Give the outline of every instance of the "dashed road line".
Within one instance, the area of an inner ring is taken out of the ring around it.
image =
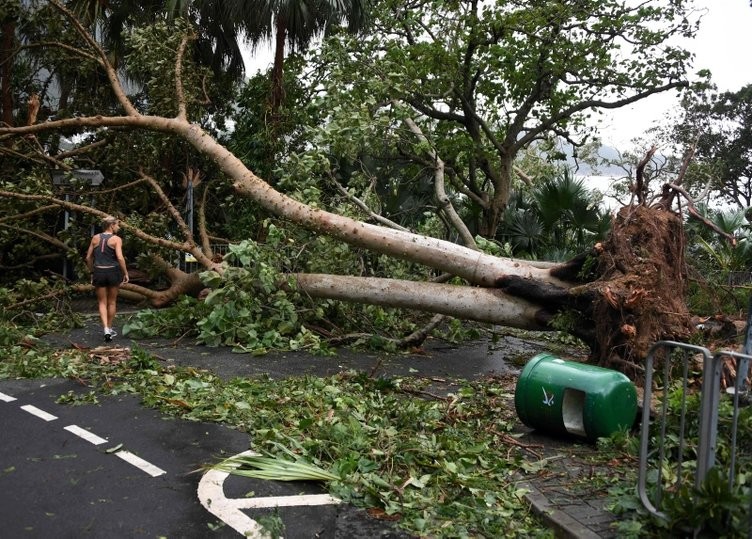
[[[114,454],[123,460],[135,466],[153,477],[156,477],[167,473],[163,470],[145,460],[126,450],[119,450]]]
[[[157,477],[166,474],[167,472],[132,453],[126,450],[120,450],[114,453],[114,454],[126,462],[138,468],[153,477]],[[107,442],[108,440],[76,425],[68,425],[63,429],[95,445],[100,445]],[[28,413],[48,422],[53,421],[59,418],[33,405],[24,405],[19,407]],[[0,393],[0,401],[11,402],[17,400],[16,398],[1,392]]]
[[[20,407],[20,408],[29,413],[35,416],[48,422],[58,419],[57,417],[35,406],[31,405],[24,405]]]
[[[95,445],[99,445],[107,442],[107,440],[98,436],[91,432],[76,425],[67,425],[64,429],[85,440]]]
[[[230,474],[226,471],[211,469],[201,477],[197,492],[200,502],[207,510],[243,536],[252,539],[268,538],[268,534],[259,523],[243,513],[240,509],[267,508],[290,506],[338,505],[342,501],[327,494],[282,496],[251,498],[227,498],[224,493],[224,482]],[[254,451],[249,450],[235,456],[258,455]]]

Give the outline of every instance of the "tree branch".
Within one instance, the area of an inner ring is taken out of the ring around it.
[[[65,251],[75,253],[76,251],[64,242],[54,237],[42,232],[31,230],[16,226],[4,224],[0,223],[0,227],[5,228],[36,237],[56,247]]]
[[[650,161],[657,150],[657,148],[654,144],[646,153],[646,154],[636,167],[635,184],[633,192],[637,199],[638,204],[643,205],[645,202],[647,191],[647,183],[644,178],[644,172],[645,168]]]
[[[214,254],[211,247],[210,237],[207,231],[206,213],[205,211],[207,198],[209,190],[207,184],[205,184],[200,201],[198,205],[198,229],[203,251],[213,259]]]
[[[187,113],[186,100],[182,78],[183,61],[187,44],[192,37],[186,34],[181,40],[177,51],[175,73],[176,96],[178,103],[178,113],[177,118],[181,120],[187,120]]]
[[[102,219],[110,215],[97,209],[63,200],[47,195],[36,195],[0,190],[0,196],[14,198],[24,200],[31,200],[51,202],[58,206],[66,208],[70,210],[93,215]],[[190,246],[185,243],[177,243],[163,238],[150,235],[138,228],[131,226],[125,221],[121,221],[122,228],[130,232],[140,239],[159,246],[181,251],[186,251]]]
[[[341,194],[346,197],[370,218],[379,223],[397,230],[408,231],[406,228],[372,211],[367,204],[349,192],[338,182],[330,170],[327,170],[327,176]]]
[[[45,206],[26,212],[18,214],[10,215],[6,215],[0,218],[0,223],[3,223],[7,221],[19,221],[45,212],[59,209],[58,205],[53,204]]]
[[[687,203],[687,211],[692,217],[698,220],[721,236],[728,240],[732,246],[736,246],[736,238],[732,235],[725,232],[714,223],[703,216],[699,213],[694,205],[694,202],[690,196],[682,186],[671,183],[668,183],[667,187],[681,194],[685,199]]]
[[[453,227],[459,234],[464,245],[472,249],[478,249],[478,248],[472,235],[462,220],[456,212],[445,190],[444,163],[430,143],[420,128],[412,119],[408,117],[403,120],[409,128],[419,139],[431,148],[429,152],[433,160],[434,174],[434,185],[435,195],[441,211],[446,215]]]
[[[110,82],[110,85],[118,101],[129,116],[140,116],[140,114],[130,101],[127,96],[121,84],[118,76],[114,68],[110,63],[104,50],[83,26],[73,13],[57,0],[50,0],[50,3],[65,15],[77,32],[92,49],[96,51],[100,65],[104,68]]]

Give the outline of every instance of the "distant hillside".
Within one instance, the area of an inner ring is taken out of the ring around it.
[[[577,175],[588,176],[598,176],[622,178],[626,175],[625,171],[621,168],[616,166],[612,166],[600,165],[596,171],[586,163],[579,161],[575,161],[571,156],[573,152],[571,145],[567,145],[562,149],[568,156],[567,163],[571,168],[578,167],[576,171]],[[620,153],[616,148],[604,145],[599,148],[598,153],[602,159],[610,161],[617,161],[620,157]]]

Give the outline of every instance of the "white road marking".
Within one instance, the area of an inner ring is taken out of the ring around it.
[[[225,498],[223,486],[225,480],[229,476],[229,472],[211,469],[202,476],[198,488],[198,496],[201,503],[208,511],[234,529],[240,534],[251,539],[260,539],[268,537],[259,523],[244,514],[240,509],[281,507],[286,506],[305,506],[338,504],[342,501],[327,494],[315,495],[303,495],[232,499]],[[258,454],[249,450],[235,456],[248,456]]]
[[[123,460],[135,466],[151,476],[156,477],[167,473],[165,471],[132,453],[125,450],[119,450],[114,454]],[[99,445],[107,442],[107,440],[76,425],[67,425],[64,429],[95,445]],[[33,405],[25,405],[20,408],[27,412],[48,422],[59,418]],[[0,400],[7,402],[16,400],[15,398],[0,392]]]
[[[32,405],[25,405],[20,407],[25,411],[46,421],[52,421],[57,419],[57,417],[51,414]]]
[[[119,450],[114,454],[123,460],[137,467],[153,477],[156,477],[167,473],[165,471],[152,464],[130,452],[126,450]]]
[[[64,427],[64,429],[89,442],[95,445],[99,445],[107,442],[107,440],[98,436],[91,432],[76,425],[71,425]]]
[[[338,504],[342,501],[327,494],[318,494],[316,495],[303,495],[281,496],[251,498],[237,499],[231,499],[232,504],[239,509],[262,508],[287,507],[294,506],[313,506]]]

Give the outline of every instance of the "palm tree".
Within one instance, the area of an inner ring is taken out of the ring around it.
[[[749,218],[749,209],[736,209],[714,210],[702,205],[697,205],[698,212],[724,234],[735,237],[737,241],[733,244],[711,231],[696,220],[689,220],[686,227],[688,235],[692,240],[689,244],[689,249],[692,254],[691,259],[704,275],[714,277],[723,282],[727,281],[736,272],[742,272],[746,275],[752,266],[752,242],[748,240],[752,227]]]
[[[307,49],[314,39],[345,23],[349,32],[356,32],[365,28],[370,0],[166,0],[167,13],[174,15],[184,15],[196,10],[198,19],[204,31],[216,38],[213,44],[215,53],[231,60],[230,65],[234,66],[240,57],[239,43],[244,40],[254,49],[262,44],[273,42],[275,51],[272,75],[272,93],[270,97],[270,104],[273,111],[278,109],[284,99],[283,70],[286,48],[301,51]],[[223,30],[225,34],[215,31],[208,31],[209,24],[216,30]]]
[[[510,243],[516,256],[526,256],[551,260],[565,260],[587,249],[593,240],[605,237],[610,225],[610,216],[599,208],[593,195],[581,180],[574,179],[568,171],[564,170],[560,175],[542,180],[528,193],[515,193],[511,199],[508,209],[505,213],[499,239]]]
[[[106,2],[102,0],[77,0],[78,13],[86,13],[89,19],[102,21],[104,32],[114,49],[122,42],[121,35],[128,21],[147,20],[162,11],[171,17],[185,17],[195,22],[200,31],[197,37],[196,47],[199,63],[210,66],[215,72],[229,75],[234,80],[239,80],[243,75],[242,42],[248,43],[252,49],[266,43],[274,43],[274,62],[272,72],[272,89],[269,102],[272,113],[276,114],[284,99],[283,71],[286,49],[304,51],[317,38],[345,24],[348,31],[357,32],[365,28],[371,0],[162,0]],[[106,8],[107,17],[100,17]]]
[[[274,42],[274,60],[272,72],[272,90],[270,98],[270,107],[273,114],[277,112],[284,99],[283,76],[283,68],[286,49],[303,51],[318,37],[324,35],[340,24],[347,22],[347,31],[357,32],[366,27],[369,0],[253,0],[245,2],[240,0],[239,4],[246,15],[242,18],[246,23],[245,29],[248,41],[253,48],[264,42]]]
[[[567,169],[561,175],[554,178],[545,179],[533,191],[533,197],[536,203],[536,207],[545,228],[554,243],[561,246],[567,245],[579,249],[587,245],[587,239],[603,232],[604,213],[598,207],[594,200],[592,192],[585,186],[584,181],[575,179]]]

